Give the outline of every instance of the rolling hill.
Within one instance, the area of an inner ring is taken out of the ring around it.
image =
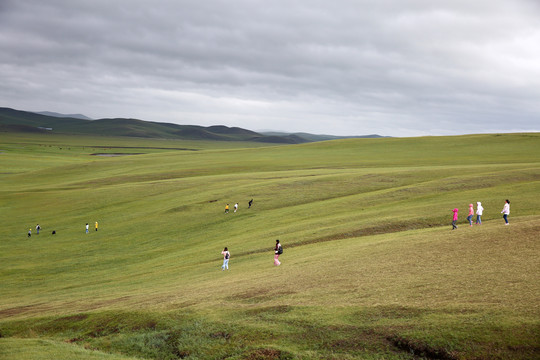
[[[55,117],[66,118],[74,118],[86,120],[94,120],[82,114],[63,114],[55,112],[45,111],[42,112],[36,112],[37,114]]]
[[[0,359],[208,359],[426,360],[540,359],[540,275],[538,234],[540,230],[540,134],[502,134],[414,138],[352,139],[292,145],[249,148],[230,142],[173,140],[0,132],[0,340]],[[478,201],[484,205],[483,224],[470,227],[465,218],[468,204]],[[505,227],[500,212],[505,199],[511,199],[510,225]],[[275,238],[285,246],[279,267],[273,265]],[[223,247],[231,251],[230,271],[221,271]],[[458,230],[451,231],[452,208],[460,208]],[[124,150],[123,157],[96,157],[96,150],[116,153]],[[239,203],[238,213],[224,214],[225,205]],[[85,224],[99,222],[99,230],[85,234]],[[43,230],[37,235],[34,230],[38,222]]]
[[[137,119],[129,119],[119,118],[109,119],[87,120],[80,117],[58,116],[50,116],[55,114],[34,113],[6,108],[0,108],[0,131],[9,132],[50,132],[62,134],[106,136],[120,136],[171,139],[196,140],[231,141],[245,141],[269,143],[292,144],[303,143],[311,141],[300,137],[287,135],[283,136],[267,136],[248,130],[234,127],[218,126],[207,127],[191,125],[182,125],[145,121]]]

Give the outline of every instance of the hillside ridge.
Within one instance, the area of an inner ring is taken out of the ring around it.
[[[106,136],[122,136],[148,138],[223,141],[242,141],[283,144],[295,144],[348,138],[365,137],[382,137],[377,135],[342,137],[344,136],[318,135],[303,133],[263,133],[237,127],[230,127],[222,125],[214,125],[206,127],[197,125],[183,125],[128,118],[112,118],[92,119],[80,114],[61,114],[47,111],[39,112],[29,112],[0,106],[0,132],[52,132],[62,134],[72,134]]]

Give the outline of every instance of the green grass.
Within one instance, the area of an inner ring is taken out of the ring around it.
[[[528,359],[540,357],[540,282],[538,233],[540,229],[540,134],[482,135],[394,139],[357,139],[288,146],[262,147],[258,144],[180,141],[0,134],[0,320],[0,359],[49,358],[48,351],[59,354],[56,358],[246,359]],[[464,221],[469,203],[484,203],[483,225],[470,228]],[[277,237],[283,242],[282,266],[274,268],[272,249]],[[504,226],[500,212],[506,198],[511,199],[511,226]],[[230,270],[222,273],[220,251],[227,245],[231,251]],[[451,231],[451,208],[460,208],[459,230]],[[123,157],[91,157],[96,152],[142,153]],[[240,202],[239,213],[224,214],[224,205]],[[99,221],[100,230],[84,234],[84,224]],[[41,224],[42,234],[26,238],[27,230]],[[248,199],[254,198],[253,208],[247,209]]]

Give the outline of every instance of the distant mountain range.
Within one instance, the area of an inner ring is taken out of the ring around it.
[[[94,120],[82,114],[62,114],[54,112],[44,111],[42,112],[35,112],[38,114],[55,117],[66,118],[74,118],[86,120]]]
[[[298,133],[292,134],[280,132],[267,132],[261,133],[236,127],[229,127],[220,125],[207,127],[192,125],[183,125],[145,121],[137,119],[116,118],[92,120],[82,114],[72,114],[68,115],[51,112],[45,112],[35,113],[0,107],[0,132],[50,132],[66,134],[77,134],[107,136],[124,136],[150,138],[159,138],[193,140],[238,141],[251,141],[269,143],[294,144],[355,137],[382,137],[377,135],[343,137],[327,135],[316,135],[305,133]]]
[[[321,134],[321,135],[299,132],[301,133],[291,133],[271,131],[259,131],[259,133],[268,136],[295,136],[301,138],[310,142],[314,142],[332,140],[351,138],[378,138],[385,137],[380,135],[374,134],[369,135],[349,136],[345,136],[325,135]]]

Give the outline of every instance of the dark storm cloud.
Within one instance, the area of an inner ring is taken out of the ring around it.
[[[48,110],[69,113],[78,112],[94,117],[124,116],[151,120],[209,125],[220,123],[254,129],[264,128],[339,134],[381,133],[387,135],[453,134],[459,133],[539,130],[540,64],[540,31],[537,25],[540,9],[534,1],[442,1],[414,0],[361,1],[223,1],[26,1],[0,1],[0,95],[1,105],[27,110]]]

